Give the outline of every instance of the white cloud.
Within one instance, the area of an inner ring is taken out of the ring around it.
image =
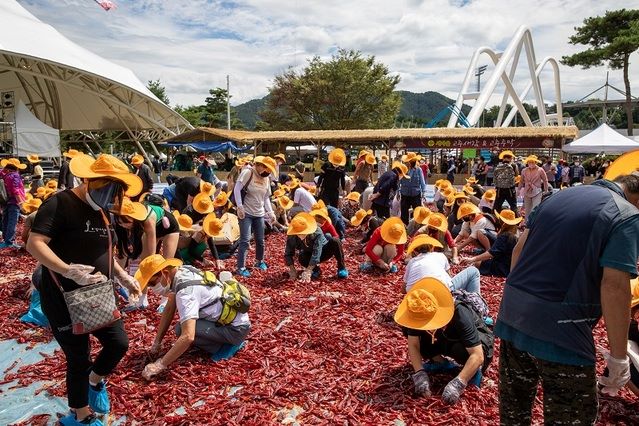
[[[22,5],[44,22],[49,23],[70,39],[102,56],[132,69],[142,81],[159,78],[166,87],[172,104],[202,103],[210,88],[224,86],[227,73],[231,76],[231,92],[235,104],[265,95],[275,75],[291,67],[303,67],[307,59],[317,55],[326,58],[338,47],[360,50],[364,53],[374,55],[402,78],[399,88],[418,92],[433,90],[455,97],[460,88],[472,53],[480,46],[504,48],[520,24],[532,28],[538,60],[547,56],[559,57],[578,51],[579,47],[568,44],[568,38],[583,19],[620,7],[617,0],[473,0],[394,0],[341,1],[267,0],[117,0],[118,9],[106,13],[91,0],[18,0]],[[561,66],[563,101],[578,99],[604,83],[606,68],[582,70]],[[611,71],[611,84],[623,88],[621,71]],[[630,76],[639,76],[639,55],[634,54]],[[554,102],[553,86],[544,81],[543,87],[547,100]],[[635,79],[633,92],[639,95],[639,79]],[[553,75],[544,72],[543,79],[550,81]],[[523,87],[521,80],[515,87]]]

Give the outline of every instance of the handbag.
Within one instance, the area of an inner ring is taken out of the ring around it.
[[[107,230],[109,241],[109,280],[96,284],[81,287],[73,291],[65,292],[55,274],[50,270],[51,276],[62,292],[71,320],[72,333],[78,335],[87,334],[111,325],[116,321],[121,318],[121,313],[117,307],[112,278],[112,265],[113,261],[111,231],[109,222],[104,213],[101,211]]]

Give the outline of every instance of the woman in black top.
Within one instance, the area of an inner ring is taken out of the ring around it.
[[[106,280],[112,270],[115,278],[128,289],[133,296],[140,295],[139,285],[113,259],[113,248],[114,236],[108,211],[118,208],[124,194],[135,196],[141,191],[142,183],[138,177],[130,173],[126,165],[114,157],[103,154],[96,160],[89,156],[81,154],[72,159],[70,165],[71,173],[85,181],[79,186],[56,194],[43,203],[35,218],[26,249],[43,265],[41,292],[42,308],[50,323],[53,335],[64,352],[67,363],[67,394],[72,413],[59,421],[64,425],[84,424],[101,425],[92,412],[108,413],[110,407],[103,377],[111,373],[128,350],[128,339],[121,319],[92,333],[100,342],[103,347],[92,362],[91,358],[89,334],[74,334],[71,329],[71,319],[62,291],[70,291]]]

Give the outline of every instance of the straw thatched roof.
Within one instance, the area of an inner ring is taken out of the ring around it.
[[[200,127],[163,141],[163,143],[222,141],[228,140],[243,144],[248,144],[261,142],[320,143],[334,144],[339,143],[368,143],[378,141],[392,142],[407,139],[413,140],[491,138],[510,138],[573,139],[577,137],[578,131],[576,126],[518,127],[496,128],[418,128],[396,129],[344,130],[277,131],[254,131],[232,130]]]

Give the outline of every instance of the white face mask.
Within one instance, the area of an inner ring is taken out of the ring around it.
[[[170,292],[170,287],[168,286],[164,286],[161,282],[150,288],[153,292],[161,296],[167,296]]]

